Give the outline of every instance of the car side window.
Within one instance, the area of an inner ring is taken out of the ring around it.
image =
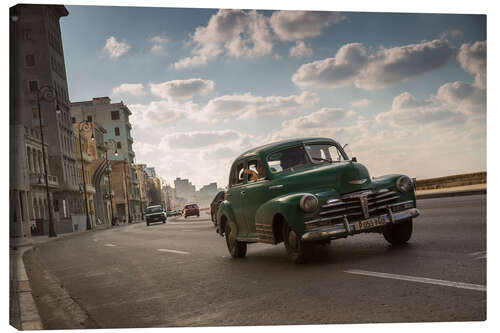
[[[244,165],[243,163],[239,163],[234,170],[234,172],[231,178],[231,185],[235,185],[243,183],[245,179],[244,169]]]
[[[256,182],[254,181],[265,179],[266,175],[261,162],[257,159],[252,159],[254,160],[249,160],[247,164],[247,169],[245,169],[245,173],[247,176],[247,181],[252,182]]]

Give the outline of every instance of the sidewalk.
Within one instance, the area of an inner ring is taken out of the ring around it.
[[[135,220],[131,223],[120,224],[112,227],[102,225],[88,231],[84,231],[58,234],[57,237],[50,237],[47,235],[37,236],[33,236],[28,240],[19,241],[15,239],[10,239],[10,259],[9,290],[10,298],[9,321],[11,325],[19,330],[40,330],[44,329],[37,307],[32,295],[30,284],[24,265],[23,254],[37,245],[73,236],[82,235],[87,233],[102,230],[113,229],[144,222],[141,220]]]

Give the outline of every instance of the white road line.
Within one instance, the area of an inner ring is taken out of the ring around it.
[[[346,273],[377,277],[381,278],[385,278],[402,280],[414,282],[424,283],[444,286],[451,287],[481,291],[486,291],[486,286],[482,285],[472,284],[467,283],[457,282],[435,279],[420,277],[409,276],[405,275],[393,274],[377,272],[360,270],[345,270]]]
[[[162,249],[157,249],[158,251],[163,252],[167,252],[181,254],[191,254],[188,252],[176,250]]]
[[[113,244],[105,244],[105,246],[111,247],[115,247],[117,245]]]

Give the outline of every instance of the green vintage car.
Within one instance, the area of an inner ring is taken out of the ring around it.
[[[146,221],[147,226],[154,222],[159,222],[166,223],[167,218],[167,214],[165,210],[162,205],[153,205],[147,207],[144,214]]]
[[[305,262],[310,256],[313,244],[328,243],[332,240],[362,233],[373,232],[382,233],[386,240],[393,245],[399,245],[408,241],[412,233],[412,219],[420,215],[416,205],[414,183],[407,175],[393,174],[371,178],[366,167],[354,158],[350,159],[340,144],[330,138],[307,138],[283,141],[269,144],[246,151],[233,162],[230,172],[228,189],[217,213],[217,232],[226,238],[227,247],[232,257],[245,257],[248,243],[260,242],[272,244],[283,242],[290,258],[296,263]]]

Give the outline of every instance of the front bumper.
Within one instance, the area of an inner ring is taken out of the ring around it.
[[[367,230],[355,231],[355,222],[346,222],[344,223],[326,226],[316,228],[303,234],[301,238],[304,241],[314,241],[328,239],[346,238],[349,235],[368,232],[372,230]],[[376,228],[384,227],[389,224],[398,223],[402,222],[420,215],[418,208],[413,208],[398,212],[392,212],[385,214],[379,216],[385,220],[385,224]]]

